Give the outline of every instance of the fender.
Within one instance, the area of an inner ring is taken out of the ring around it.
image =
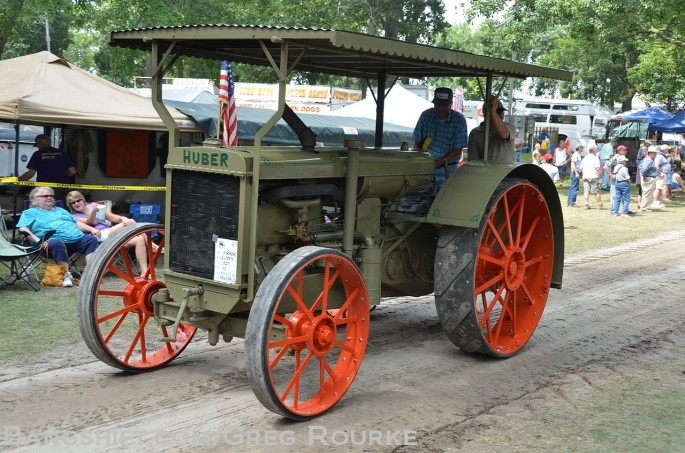
[[[505,178],[515,178],[524,179],[537,187],[545,198],[552,220],[554,235],[554,269],[552,279],[552,287],[560,289],[563,271],[564,247],[564,229],[563,214],[557,189],[549,176],[536,165],[531,164],[471,161],[458,168],[447,180],[434,200],[427,216],[427,221],[434,224],[472,228],[478,228],[485,213],[486,206],[499,183]]]

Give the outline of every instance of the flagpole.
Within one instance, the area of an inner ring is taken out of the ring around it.
[[[223,102],[219,101],[218,106],[218,113],[216,121],[216,138],[219,142],[221,132],[220,128],[221,124],[221,117],[222,103]]]

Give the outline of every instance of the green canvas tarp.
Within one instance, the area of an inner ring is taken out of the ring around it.
[[[317,142],[322,143],[326,146],[342,146],[344,139],[349,138],[362,139],[369,146],[374,143],[375,129],[375,121],[368,118],[340,117],[333,115],[298,114],[299,118],[317,135]],[[165,105],[176,109],[193,118],[202,128],[207,137],[216,136],[218,112],[218,103],[213,104],[193,103],[170,100],[164,100]],[[257,132],[274,114],[273,110],[237,107],[236,112],[238,120],[238,137],[241,142],[252,142]],[[299,140],[297,136],[284,120],[280,120],[267,134],[261,142],[266,145],[300,145]],[[403,142],[412,143],[412,128],[386,123],[384,127],[383,143],[386,147],[399,147]]]

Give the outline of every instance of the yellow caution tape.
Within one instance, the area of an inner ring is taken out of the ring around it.
[[[46,186],[56,188],[82,189],[97,190],[121,190],[144,191],[166,191],[166,186],[146,186],[112,185],[73,184],[44,182],[22,181],[18,181],[18,177],[5,177],[0,179],[0,184],[13,184],[23,186],[30,186],[34,187],[41,186]]]

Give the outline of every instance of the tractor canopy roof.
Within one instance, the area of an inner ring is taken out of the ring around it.
[[[225,59],[235,62],[269,67],[281,63],[282,42],[287,41],[287,63],[288,69],[345,76],[375,79],[381,75],[413,78],[440,77],[498,76],[515,78],[540,77],[571,81],[572,72],[448,49],[351,32],[323,29],[241,25],[186,25],[180,26],[141,28],[109,32],[107,40],[111,46],[151,51],[153,43],[157,43],[163,53],[211,59]]]

